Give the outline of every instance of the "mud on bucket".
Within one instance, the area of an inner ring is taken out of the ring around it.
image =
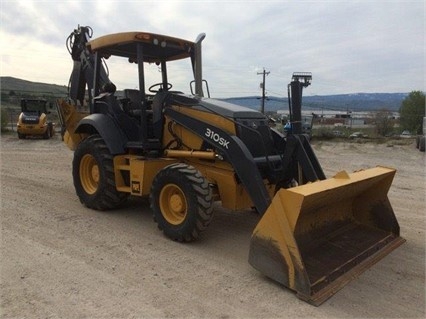
[[[345,285],[406,241],[399,236],[399,226],[387,196],[396,171],[390,168],[377,167],[348,174],[342,171],[332,178],[288,189],[282,189],[277,192],[267,210],[254,230],[250,244],[249,263],[263,274],[297,292],[297,297],[315,305],[319,305],[330,297]]]

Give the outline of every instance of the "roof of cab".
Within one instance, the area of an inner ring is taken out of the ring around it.
[[[194,47],[194,42],[168,36],[144,32],[125,32],[121,33],[118,33],[106,35],[92,40],[86,44],[93,53],[99,51],[103,57],[109,57],[110,55],[126,57],[132,62],[136,62],[137,54],[137,44],[142,44],[144,61],[150,63],[163,61],[169,61],[188,58]]]

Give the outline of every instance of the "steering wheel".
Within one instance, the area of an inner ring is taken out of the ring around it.
[[[159,91],[163,89],[163,83],[158,83],[151,85],[148,90],[149,92],[156,93]],[[173,87],[171,83],[167,83],[167,87],[166,89],[167,91],[171,89]],[[158,86],[161,87],[157,90],[154,90],[153,88]]]

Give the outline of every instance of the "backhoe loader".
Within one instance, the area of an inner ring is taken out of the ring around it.
[[[268,125],[268,118],[260,112],[204,96],[205,86],[202,76],[201,46],[206,34],[200,34],[194,42],[163,35],[144,32],[125,32],[106,35],[93,39],[91,27],[78,26],[68,37],[69,51],[74,62],[70,80],[68,99],[56,101],[64,131],[63,140],[74,153],[72,173],[75,190],[82,204],[97,211],[118,208],[130,195],[149,197],[154,220],[166,236],[178,242],[192,242],[207,228],[213,217],[213,202],[220,202],[223,207],[231,211],[255,210],[259,215],[259,222],[252,234],[248,259],[251,265],[265,275],[295,291],[298,297],[314,305],[321,304],[351,280],[404,242],[399,233],[399,226],[387,196],[396,169],[377,166],[349,174],[343,171],[327,179],[306,135],[302,134],[301,112],[302,92],[312,81],[311,73],[295,72],[288,87],[291,116],[291,131],[285,136]],[[135,65],[138,87],[122,88],[121,93],[110,80],[105,61],[112,63],[115,58]],[[172,64],[187,60],[192,71],[191,95],[173,89],[167,70],[174,70]],[[151,63],[157,66],[160,80],[148,86],[147,69]],[[77,112],[88,102],[89,113]]]
[[[44,139],[48,139],[54,135],[54,128],[55,124],[49,121],[48,117],[50,113],[47,109],[48,104],[52,107],[51,103],[44,99],[30,98],[22,98],[21,101],[21,112],[18,118],[17,127],[17,133],[19,139],[24,139],[28,136],[40,136],[44,138]]]

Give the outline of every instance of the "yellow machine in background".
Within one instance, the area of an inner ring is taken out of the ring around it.
[[[18,119],[17,126],[18,139],[23,139],[29,136],[40,136],[44,138],[44,139],[48,139],[53,136],[54,132],[54,124],[48,120],[48,114],[51,112],[47,110],[48,101],[42,99],[26,99],[21,99],[21,112]]]
[[[75,63],[70,82],[70,99],[58,101],[57,105],[64,131],[63,138],[68,147],[74,151],[73,178],[77,195],[83,204],[91,209],[102,210],[117,208],[129,195],[149,197],[154,219],[165,235],[176,241],[185,242],[193,241],[207,228],[213,217],[213,202],[220,201],[223,207],[236,212],[255,208],[259,215],[259,222],[252,234],[249,255],[249,263],[262,273],[297,292],[298,297],[318,306],[347,283],[404,242],[399,233],[399,226],[387,196],[395,173],[394,169],[379,166],[352,173],[341,172],[332,178],[326,178],[306,135],[302,134],[301,108],[302,90],[310,84],[312,77],[310,73],[294,73],[288,88],[291,128],[285,136],[270,127],[266,116],[258,111],[204,97],[201,65],[201,43],[206,35],[201,34],[195,42],[146,32],[129,32],[113,34],[90,40],[92,33],[91,27],[79,27],[68,37],[69,51]],[[106,58],[111,62],[116,58],[123,58],[137,67],[139,88],[126,89],[119,95],[103,67]],[[188,58],[194,74],[195,91],[190,95],[173,90],[168,78],[167,65]],[[161,70],[159,82],[151,85],[146,92],[145,66],[154,62]],[[86,97],[86,85],[90,107],[89,115],[78,112]]]

